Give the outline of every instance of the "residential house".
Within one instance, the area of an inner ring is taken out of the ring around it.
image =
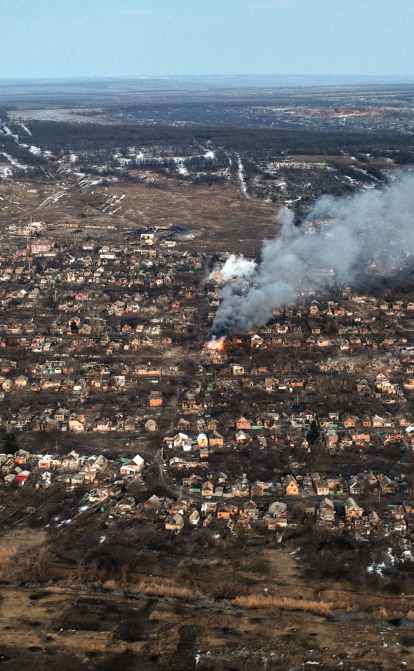
[[[112,423],[110,419],[108,418],[102,418],[97,421],[95,428],[94,426],[92,431],[96,432],[105,433],[110,431]]]
[[[282,502],[274,501],[269,507],[267,514],[264,519],[266,520],[267,524],[269,530],[275,530],[277,526],[282,527],[287,527],[287,504]]]
[[[17,474],[17,475],[14,480],[14,482],[20,486],[23,486],[26,482],[27,480],[30,476],[30,471],[24,470]]]
[[[322,347],[326,347],[331,345],[331,342],[329,338],[325,336],[321,336],[317,338],[316,343],[318,346]]]
[[[68,419],[69,414],[69,410],[60,407],[55,411],[54,416],[54,420],[58,422],[66,422]]]
[[[307,501],[303,501],[304,511],[304,515],[309,518],[311,518],[315,516],[315,504],[311,502]]]
[[[392,533],[393,532],[400,532],[405,533],[407,529],[407,524],[405,520],[406,519],[399,519],[394,522],[391,528]]]
[[[120,469],[120,474],[125,475],[136,475],[140,473],[143,469],[145,464],[144,460],[137,454],[133,459],[123,464]]]
[[[198,510],[196,509],[190,514],[189,519],[189,523],[192,525],[197,526],[200,521],[200,514]]]
[[[352,476],[349,481],[349,491],[350,495],[354,496],[355,495],[359,495],[363,493],[363,484],[358,476]]]
[[[204,432],[207,430],[207,426],[206,421],[204,417],[202,417],[197,420],[197,430],[200,432]]]
[[[393,517],[397,520],[399,520],[404,519],[405,515],[405,511],[403,505],[394,505],[391,512],[392,512]]]
[[[77,469],[79,466],[79,456],[80,455],[73,451],[61,459],[61,465],[62,469],[70,471],[78,470]]]
[[[326,430],[325,429],[324,434],[326,445],[328,449],[332,449],[336,447],[338,443],[339,439],[339,437],[337,433],[333,428],[330,428]]]
[[[268,490],[269,490],[269,486],[268,484],[258,480],[256,480],[256,481],[253,485],[251,491],[252,496],[257,497],[263,497]]]
[[[352,434],[351,435],[352,441],[359,445],[361,444],[364,445],[364,443],[370,442],[371,438],[370,434],[364,433],[354,433]]]
[[[134,497],[130,496],[125,496],[116,503],[116,507],[121,514],[124,514],[131,511],[135,508],[135,501]]]
[[[251,347],[258,348],[259,348],[263,345],[264,341],[259,335],[255,334],[251,336]]]
[[[73,418],[68,420],[68,427],[69,431],[76,432],[81,432],[85,431],[85,426],[84,422],[77,418]]]
[[[192,442],[188,435],[187,435],[180,432],[173,438],[173,446],[176,447],[180,447],[185,451],[190,451],[192,448]]]
[[[48,470],[50,470],[52,464],[53,458],[51,455],[43,455],[38,461],[38,468]]]
[[[16,463],[13,457],[9,457],[6,455],[1,455],[1,471],[3,475],[5,475],[9,473],[14,469],[15,469]]]
[[[358,380],[357,381],[357,390],[360,394],[361,393],[368,391],[368,392],[371,391],[370,387],[367,381],[368,380],[362,379]]]
[[[414,378],[408,378],[404,381],[403,385],[404,389],[410,390],[414,389]]]
[[[358,422],[359,418],[355,416],[350,415],[345,418],[343,422],[343,426],[348,429],[350,428],[354,428]]]
[[[334,503],[328,498],[324,498],[320,503],[319,508],[319,513],[318,517],[324,522],[330,522],[334,521],[335,513]]]
[[[19,465],[23,465],[27,463],[30,457],[30,453],[27,451],[23,449],[19,449],[14,455],[14,459],[15,463]]]
[[[217,427],[217,421],[211,417],[208,417],[207,420],[207,430],[210,431],[216,431]]]
[[[250,500],[244,504],[243,509],[243,513],[244,513],[250,517],[250,519],[258,519],[259,513],[259,511],[257,505],[254,501]]]
[[[246,430],[250,430],[252,425],[252,420],[245,418],[247,417],[241,416],[236,422],[236,429]]]
[[[288,475],[285,479],[283,484],[284,484],[285,491],[286,495],[293,496],[298,496],[299,492],[299,487],[297,482],[293,475]]]
[[[96,458],[92,457],[85,461],[85,465],[91,470],[93,469],[98,472],[103,473],[108,469],[109,461],[104,455],[100,455]]]
[[[199,449],[200,459],[208,459],[209,453],[209,449],[206,445],[206,447],[200,447]]]
[[[391,494],[395,492],[396,488],[396,483],[391,480],[391,479],[384,475],[385,476],[379,477],[379,484],[381,492],[381,493],[386,494]]]
[[[184,419],[185,418],[180,418],[177,423],[177,429],[180,431],[184,431],[188,430],[191,424],[191,422]]]
[[[231,504],[220,504],[220,508],[217,509],[217,518],[220,519],[224,519],[228,520],[238,512],[238,507]]]
[[[317,496],[328,496],[330,492],[329,486],[326,480],[320,479],[314,480],[314,484]]]
[[[224,439],[222,435],[215,430],[214,430],[209,439],[210,446],[222,447],[224,444]]]
[[[124,429],[126,432],[130,432],[135,430],[136,425],[136,421],[134,417],[128,416],[125,420],[124,425]]]
[[[329,494],[342,494],[343,492],[343,484],[341,479],[336,477],[327,477],[326,481],[329,488]]]
[[[414,501],[404,501],[403,504],[404,509],[407,514],[414,515]]]
[[[205,433],[200,433],[197,438],[197,443],[198,447],[208,447],[209,443],[209,441]]]
[[[212,482],[211,481],[207,481],[202,485],[201,494],[203,497],[212,496],[214,492],[214,486]]]
[[[362,507],[361,508],[351,496],[344,502],[345,516],[346,519],[351,519],[357,517],[362,517],[364,511]]]
[[[155,420],[151,419],[150,419],[145,422],[144,427],[146,431],[156,431],[157,429],[157,424]]]
[[[244,375],[245,370],[244,367],[244,366],[237,364],[230,364],[230,367],[233,375]]]
[[[163,403],[162,395],[161,392],[155,391],[151,392],[150,391],[149,400],[149,405],[152,406],[161,406]]]
[[[165,525],[165,529],[168,530],[174,531],[179,534],[184,525],[184,519],[180,513],[175,513],[170,515],[166,518]]]

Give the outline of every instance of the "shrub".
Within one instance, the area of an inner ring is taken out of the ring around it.
[[[271,596],[266,596],[259,594],[251,594],[253,595],[237,597],[234,601],[236,605],[247,608],[276,608],[284,610],[309,612],[322,617],[333,617],[333,609],[335,605],[333,602],[322,602],[306,600],[298,600],[286,597],[282,598]]]

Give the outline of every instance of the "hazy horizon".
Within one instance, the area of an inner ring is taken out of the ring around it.
[[[251,74],[242,72],[231,74],[227,73],[215,74],[185,74],[177,73],[173,74],[143,75],[137,75],[131,74],[106,76],[102,75],[91,75],[40,77],[0,77],[0,83],[14,83],[39,82],[62,83],[81,82],[150,81],[205,81],[210,79],[218,83],[222,80],[233,80],[236,85],[239,79],[242,84],[247,80],[261,86],[274,86],[279,84],[285,86],[291,86],[305,85],[306,81],[312,86],[315,81],[322,82],[329,82],[328,85],[357,85],[363,82],[378,84],[382,82],[387,83],[409,83],[414,82],[414,75],[380,75],[358,74],[328,74],[322,73],[318,74],[296,73],[263,73]],[[298,80],[305,83],[297,84]]]
[[[295,77],[379,77],[414,78],[414,60],[412,56],[412,27],[414,23],[414,4],[412,0],[293,0],[194,0],[152,0],[151,4],[142,0],[73,0],[57,3],[53,0],[17,0],[2,7],[2,39],[0,45],[0,80],[123,78],[139,77],[162,78],[194,76],[270,76],[276,72]]]

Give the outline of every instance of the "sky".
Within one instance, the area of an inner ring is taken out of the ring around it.
[[[0,78],[104,77],[263,74],[340,75],[414,77],[414,0],[0,0]]]

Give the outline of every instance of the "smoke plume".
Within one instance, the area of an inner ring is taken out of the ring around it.
[[[281,227],[280,235],[271,240],[264,240],[261,252],[261,263],[249,277],[251,286],[244,293],[239,280],[227,283],[218,293],[223,299],[217,311],[210,335],[220,336],[234,332],[248,331],[267,322],[275,309],[292,305],[304,297],[326,289],[329,284],[351,285],[368,273],[377,273],[388,276],[412,262],[414,251],[414,175],[408,173],[381,190],[364,191],[349,198],[321,197],[308,214],[300,227],[294,226],[292,212],[285,207],[278,216]]]
[[[227,282],[231,280],[242,280],[249,279],[254,275],[256,268],[256,263],[252,260],[245,259],[242,255],[237,256],[233,253],[226,261],[221,269],[219,270],[215,268],[208,278],[211,279],[218,275],[218,279],[224,282]]]

